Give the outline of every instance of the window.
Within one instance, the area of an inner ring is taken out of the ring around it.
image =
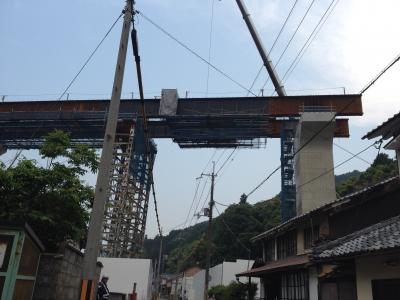
[[[280,259],[284,259],[284,258],[296,255],[297,249],[297,231],[293,230],[277,238],[277,258]]]
[[[319,238],[319,226],[318,225],[304,229],[304,247],[305,249],[309,249],[313,246],[314,242],[318,240]]]
[[[293,271],[289,273],[283,273],[281,276],[281,291],[280,300],[309,300],[308,281],[308,275],[307,271]]]
[[[266,262],[273,261],[275,260],[275,239],[270,239],[265,242],[265,258]]]

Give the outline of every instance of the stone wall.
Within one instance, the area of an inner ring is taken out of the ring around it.
[[[80,251],[69,245],[64,245],[57,254],[46,253],[41,256],[34,292],[33,300],[54,300],[58,299],[69,300],[79,300],[81,285],[83,261],[83,255]]]

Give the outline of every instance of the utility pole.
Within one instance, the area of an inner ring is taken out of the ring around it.
[[[115,73],[111,99],[108,114],[103,146],[95,190],[95,197],[91,214],[83,265],[83,278],[81,294],[81,299],[94,299],[97,284],[96,280],[97,266],[97,259],[99,252],[104,214],[105,204],[109,193],[108,189],[116,131],[124,74],[125,66],[129,37],[129,33],[134,13],[134,0],[126,0],[126,6],[124,10],[124,18]]]
[[[254,42],[255,43],[261,57],[269,75],[274,85],[275,89],[277,93],[280,97],[287,96],[281,81],[276,73],[271,60],[262,42],[256,29],[245,5],[243,0],[236,0],[237,4],[238,5],[244,20],[249,30]]]
[[[216,174],[215,173],[215,162],[213,162],[213,170],[211,175],[209,174],[203,174],[201,175],[211,176],[211,189],[209,207],[208,217],[209,217],[208,223],[207,236],[207,254],[206,263],[205,278],[204,299],[205,300],[209,299],[208,298],[209,276],[210,263],[211,257],[210,253],[211,249],[211,243],[212,221],[213,214],[214,198],[214,187]]]
[[[157,269],[157,298],[155,299],[160,299],[161,287],[161,265],[162,255],[163,241],[163,237],[164,236],[160,235],[160,242],[159,253]]]

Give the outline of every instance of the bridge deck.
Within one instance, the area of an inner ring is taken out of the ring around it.
[[[348,106],[339,116],[362,115],[361,95],[329,95],[327,96],[291,96],[283,98],[278,97],[210,98],[191,98],[178,100],[177,114],[173,116],[163,116],[159,114],[160,99],[145,100],[149,124],[149,133],[151,138],[172,138],[181,145],[215,146],[219,144],[223,146],[235,146],[239,140],[250,140],[260,138],[279,138],[283,121],[288,117],[297,118],[303,110],[339,111]],[[0,143],[10,149],[15,148],[38,148],[42,142],[43,135],[55,129],[60,129],[70,133],[73,142],[89,144],[95,147],[101,147],[106,123],[109,100],[71,100],[67,101],[25,101],[0,103]],[[118,127],[118,133],[128,132],[140,110],[139,100],[121,100]],[[349,137],[349,132],[347,119],[336,119],[335,137]]]

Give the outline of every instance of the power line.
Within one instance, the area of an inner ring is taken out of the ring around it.
[[[353,98],[347,105],[342,108],[339,112],[335,113],[333,117],[323,126],[304,143],[299,149],[294,152],[293,156],[297,155],[303,149],[310,143],[324,130],[334,121],[337,115],[342,113],[344,111],[351,105],[352,105],[356,98]],[[365,93],[379,78],[397,62],[400,60],[400,54],[390,63],[361,90],[360,93],[361,94]],[[254,188],[247,194],[246,195],[248,196],[252,194],[258,189],[274,174],[281,168],[281,165],[280,165],[275,169],[264,179]]]
[[[225,160],[223,164],[221,166],[216,173],[217,174],[218,174],[232,156],[236,150],[238,148],[234,148],[233,150]]]
[[[100,42],[92,52],[81,68],[68,85],[64,91],[58,99],[59,100],[63,99],[62,98],[75,81],[79,75],[83,70],[89,62],[99,48],[106,38],[110,33],[124,13],[124,10],[118,17],[109,29],[101,40]],[[9,165],[7,169],[11,168],[13,165],[15,163],[22,153],[24,149],[22,147],[16,154],[12,160],[11,164]],[[32,139],[37,133],[39,129],[36,129],[32,134],[30,138]]]
[[[61,100],[68,90],[72,85],[83,70],[92,58],[104,41],[110,33],[121,17],[123,16],[124,12],[122,12],[115,21],[109,29],[101,40],[96,47],[89,56],[80,69],[67,86],[58,99],[59,100]]]
[[[184,228],[186,224],[189,219],[190,213],[191,212],[197,196],[200,184],[200,180],[199,179],[201,178],[199,178],[195,181],[197,182],[194,195],[192,200],[191,205],[188,212],[184,223],[183,222],[183,226]]]
[[[308,44],[310,40],[314,35],[321,24],[323,25],[327,19],[330,15],[328,13],[335,2],[337,0],[332,0],[330,4],[321,17],[319,21],[311,33],[308,37],[306,41],[298,53],[285,73],[282,79],[283,80],[284,80],[289,71],[293,66],[304,50]],[[335,5],[332,9],[331,12],[332,12],[338,2],[338,0]],[[324,23],[323,22],[322,24],[323,20],[325,20]],[[327,18],[324,17],[327,16]],[[312,39],[311,42],[313,41]]]
[[[241,241],[228,225],[225,221],[223,216],[218,209],[216,205],[215,207],[218,214],[221,218],[222,222],[228,230],[235,238],[239,245],[248,252],[250,253],[250,249],[244,245]]]
[[[333,171],[337,168],[350,161],[356,157],[357,156],[374,146],[379,145],[382,143],[382,139],[378,141],[373,143],[357,153],[353,155],[349,158],[330,169],[324,172],[310,180],[296,187],[299,188],[300,188],[308,184],[313,182],[318,179],[328,174]]]
[[[362,89],[360,93],[362,94],[368,90],[383,74],[387,71],[396,63],[400,60],[400,54],[395,58],[377,75]]]
[[[294,66],[290,71],[286,78],[287,80],[291,75],[292,73],[299,63],[305,54],[312,43],[314,41],[321,30],[330,16],[332,14],[336,7],[339,2],[339,0],[337,0],[337,1],[334,6],[330,11],[325,19],[322,24],[317,31],[310,42],[305,49],[298,60],[297,61]]]
[[[211,62],[211,58],[212,40],[213,27],[214,13],[214,8],[215,0],[210,0],[212,1],[211,8],[210,28],[209,37],[209,42],[208,57],[208,61]],[[206,97],[208,94],[209,87],[210,69],[210,65],[207,65],[207,72],[206,91]]]
[[[276,37],[270,50],[270,52],[271,54],[273,50],[284,29],[285,28],[288,21],[293,12],[295,7],[298,2],[298,0],[295,0],[294,4],[293,5],[280,30]],[[261,65],[261,66],[249,89],[251,91],[254,86],[254,85],[258,78],[261,73],[261,72],[264,67],[264,65]]]
[[[306,11],[296,29],[293,33],[291,37],[285,47],[277,61],[277,62],[274,67],[275,70],[277,67],[284,55],[292,42],[294,38],[304,21],[312,7],[315,1],[316,0],[313,0],[308,7]],[[263,89],[268,82],[270,78],[268,76],[268,78],[264,84],[261,89]]]
[[[207,64],[216,71],[243,89],[247,91],[251,94],[255,96],[257,95],[255,94],[243,85],[234,79],[226,73],[208,61],[189,47],[185,44],[179,40],[166,30],[149,18],[140,11],[135,11],[139,14],[146,20],[163,33],[173,40],[192,54],[202,61]]]

